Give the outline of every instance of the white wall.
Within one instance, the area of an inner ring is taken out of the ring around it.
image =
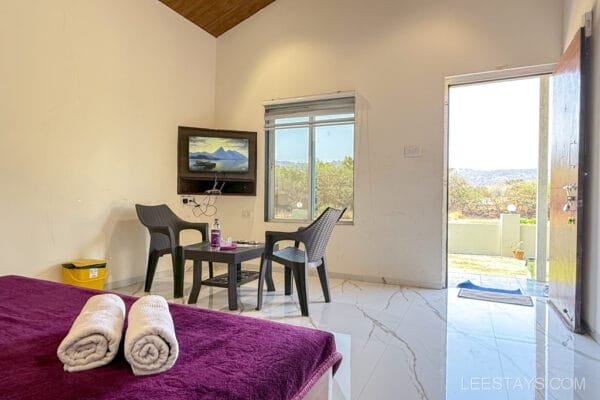
[[[448,222],[448,253],[453,254],[470,254],[496,256],[501,256],[501,227],[500,222],[494,223],[458,222]]]
[[[134,214],[133,203],[170,203],[182,216],[190,218],[189,211],[176,204],[176,127],[180,124],[259,131],[259,161],[264,157],[262,130],[262,100],[353,89],[361,95],[357,130],[356,225],[338,227],[329,251],[331,269],[335,272],[440,288],[444,279],[442,260],[443,96],[444,76],[556,61],[560,53],[562,6],[560,0],[481,0],[407,1],[279,0],[216,40],[156,1],[132,0],[44,1],[12,0],[0,2],[0,141],[0,206],[3,212],[0,240],[0,274],[14,273],[58,279],[59,264],[74,257],[108,257],[112,282],[142,277],[145,271],[145,233]],[[220,198],[218,204],[226,235],[261,239],[265,229],[294,230],[290,224],[263,224],[263,164],[259,162],[259,192],[256,198]],[[406,143],[423,146],[423,158],[405,159],[396,157]],[[250,210],[250,218],[241,217],[244,210]]]
[[[525,251],[525,257],[527,258],[536,256],[536,249],[537,229],[537,225],[530,225],[524,224],[520,226],[520,236],[522,244],[521,248]]]
[[[354,89],[362,96],[357,135],[356,158],[356,220],[354,226],[338,226],[328,253],[330,269],[335,272],[423,286],[442,287],[445,277],[442,267],[442,200],[444,108],[444,80],[446,76],[491,70],[504,66],[515,67],[556,62],[561,52],[563,3],[559,0],[427,0],[415,1],[279,0],[217,39],[216,125],[223,128],[259,131],[259,160],[263,160],[263,100]],[[263,224],[263,165],[259,162],[259,185],[257,198],[222,198],[219,203],[219,215],[232,236],[257,239],[263,237],[265,229],[293,230],[290,224]],[[422,145],[422,158],[401,159],[403,145]],[[251,210],[253,218],[242,219],[242,210]]]
[[[565,17],[563,43],[565,49],[580,27],[583,13],[593,10],[594,15],[591,52],[592,60],[590,99],[588,116],[591,129],[589,133],[590,142],[589,147],[590,172],[587,188],[588,192],[586,198],[586,227],[587,231],[584,255],[584,286],[583,319],[591,330],[593,335],[598,339],[600,331],[600,297],[598,293],[600,286],[600,253],[598,244],[600,240],[600,213],[598,207],[600,203],[600,142],[598,136],[600,132],[600,117],[598,113],[600,97],[600,9],[598,0],[574,0],[565,2]]]
[[[133,203],[176,203],[176,140],[178,124],[212,126],[214,121],[215,69],[216,40],[157,1],[137,0],[36,1],[32,0],[5,0],[0,2],[0,205],[2,212],[0,226],[0,275],[12,273],[60,280],[58,264],[76,257],[108,257],[111,281],[122,281],[145,274],[145,233],[134,214]]]

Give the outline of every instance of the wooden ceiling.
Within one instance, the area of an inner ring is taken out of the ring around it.
[[[163,3],[178,13],[214,36],[217,37],[224,33],[276,0],[159,0]]]

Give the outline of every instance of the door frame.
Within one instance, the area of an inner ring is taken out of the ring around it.
[[[552,74],[555,67],[556,63],[545,64],[515,68],[510,68],[499,70],[451,76],[445,77],[444,100],[444,135],[443,167],[442,214],[442,278],[443,288],[448,288],[448,184],[449,132],[449,90],[451,86],[489,82],[530,77],[535,76]]]

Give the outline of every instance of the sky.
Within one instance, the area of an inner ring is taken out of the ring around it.
[[[539,109],[539,77],[514,80],[456,86],[450,87],[449,98],[449,167],[483,170],[504,169],[536,169],[538,161]]]
[[[245,139],[220,138],[216,137],[209,137],[191,136],[189,140],[189,152],[207,152],[211,153],[221,147],[225,150],[234,150],[246,155],[248,154],[248,145],[249,141]]]
[[[325,161],[341,161],[346,156],[354,157],[354,150],[353,125],[332,125],[330,126],[317,126],[315,129],[315,153],[318,160]],[[277,129],[275,136],[276,145],[275,148],[275,161],[298,162],[307,162],[309,141],[308,136],[309,128],[291,128],[289,129]]]

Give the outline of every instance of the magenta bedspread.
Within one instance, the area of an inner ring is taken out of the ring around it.
[[[86,299],[98,292],[50,282],[15,276],[0,277],[0,383],[0,399],[164,399],[248,399],[265,400],[300,399],[310,386],[330,367],[337,368],[342,356],[336,352],[333,336],[329,333],[272,322],[179,305],[170,305],[180,347],[180,356],[174,367],[163,374],[144,377],[134,377],[121,352],[111,364],[94,370],[72,373],[66,373],[56,355],[57,348]],[[136,298],[122,296],[128,308]]]

